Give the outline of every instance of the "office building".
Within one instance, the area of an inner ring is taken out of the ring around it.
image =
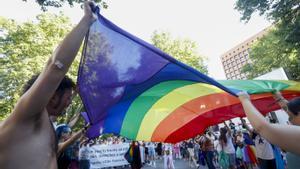
[[[249,52],[251,49],[251,45],[256,41],[266,34],[269,29],[270,28],[266,28],[243,42],[237,45],[228,51],[224,53],[221,57],[221,60],[226,77],[228,80],[241,79],[246,79],[246,74],[242,73],[241,72],[243,66],[247,63],[251,63],[251,61],[249,58]]]

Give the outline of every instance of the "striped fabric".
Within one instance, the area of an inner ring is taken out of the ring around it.
[[[89,34],[86,40],[82,59],[80,65],[78,80],[80,95],[87,111],[87,120],[93,125],[87,134],[91,138],[96,137],[103,133],[112,133],[136,140],[167,142],[173,143],[193,137],[202,132],[209,126],[219,123],[232,118],[244,116],[241,105],[236,95],[240,91],[248,91],[254,103],[262,113],[266,113],[278,109],[278,105],[274,103],[271,92],[278,90],[282,91],[284,96],[289,99],[300,95],[299,83],[291,81],[254,81],[246,80],[216,81],[192,68],[176,60],[167,54],[116,26],[99,14],[98,19],[91,27]]]

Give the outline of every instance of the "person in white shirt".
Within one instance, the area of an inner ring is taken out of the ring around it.
[[[148,150],[149,159],[150,163],[150,166],[153,166],[155,168],[156,167],[155,156],[155,147],[154,143],[150,142],[147,144]]]
[[[282,108],[289,116],[289,122],[293,125],[277,124],[272,124],[268,122],[252,103],[249,95],[245,92],[239,92],[238,95],[243,107],[245,113],[248,119],[253,127],[257,132],[271,143],[278,146],[288,152],[286,157],[287,159],[287,165],[289,169],[298,169],[300,164],[300,143],[299,145],[300,137],[300,97],[293,98],[292,100],[288,101],[281,96],[280,92],[276,92],[275,95],[276,100]]]
[[[267,140],[262,137],[247,125],[244,119],[241,119],[243,125],[250,133],[251,136],[252,134],[252,139],[254,140],[256,152],[256,155],[258,159],[260,169],[263,169],[276,168],[276,163],[274,154],[272,146]]]
[[[146,163],[145,162],[145,152],[144,143],[142,142],[140,142],[140,147],[139,145],[141,159],[142,164]]]
[[[236,164],[235,149],[232,140],[232,134],[231,130],[226,123],[225,121],[224,123],[225,127],[221,128],[220,133],[220,138],[219,138],[222,149],[228,156],[229,158],[229,165],[231,169],[235,169],[236,168]]]
[[[89,155],[90,147],[87,142],[86,144],[84,143],[82,143],[80,148],[79,151],[79,165],[80,169],[88,169],[90,168],[90,164]]]
[[[175,169],[174,163],[173,160],[172,149],[172,145],[170,144],[164,144],[163,148],[164,152],[163,150],[164,154],[164,169]]]

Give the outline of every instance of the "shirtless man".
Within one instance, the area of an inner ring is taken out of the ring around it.
[[[70,89],[59,91],[58,87],[63,79],[65,79],[65,75],[70,67],[91,24],[95,21],[96,17],[92,12],[90,6],[92,2],[84,2],[84,15],[78,25],[67,35],[63,41],[54,52],[52,56],[48,61],[45,67],[39,76],[30,88],[22,96],[18,101],[9,117],[0,124],[0,165],[1,169],[57,169],[57,142],[55,138],[55,132],[48,116],[58,116],[70,103],[70,101],[72,90]]]

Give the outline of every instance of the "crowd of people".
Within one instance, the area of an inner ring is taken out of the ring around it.
[[[140,165],[149,165],[156,168],[156,161],[162,159],[164,160],[164,169],[175,169],[174,162],[176,160],[184,160],[188,162],[190,168],[197,168],[201,166],[206,166],[210,169],[214,169],[218,168],[225,169],[252,169],[256,168],[263,169],[272,169],[287,168],[286,153],[285,151],[272,144],[260,135],[256,131],[249,127],[245,120],[243,118],[239,124],[235,124],[230,121],[228,126],[225,122],[223,127],[218,130],[209,129],[203,134],[191,139],[174,144],[146,142],[134,143],[140,147]]]
[[[262,136],[253,128],[251,128],[245,119],[240,118],[239,123],[234,124],[231,120],[220,125],[208,128],[204,134],[199,135],[194,138],[180,142],[175,144],[137,141],[132,141],[120,136],[99,137],[93,140],[88,140],[83,137],[75,144],[71,145],[60,154],[58,160],[58,167],[62,169],[75,169],[80,168],[85,169],[89,169],[89,157],[81,153],[93,145],[112,145],[116,144],[129,143],[133,153],[133,159],[129,162],[132,169],[139,169],[145,166],[157,167],[157,162],[162,160],[164,165],[164,169],[175,169],[174,160],[183,160],[188,162],[190,168],[198,168],[201,166],[206,166],[210,169],[217,169],[215,168],[227,169],[286,169],[288,164],[286,151],[271,143]],[[70,134],[71,130],[68,125],[58,125],[56,130],[60,142],[70,139],[71,135]],[[217,126],[224,126],[220,128]]]
[[[71,102],[72,93],[75,87],[71,79],[65,76],[76,56],[83,40],[91,25],[97,18],[90,7],[96,4],[86,0],[84,4],[84,15],[77,26],[69,33],[53,53],[41,73],[33,78],[25,85],[24,92],[18,101],[9,117],[0,123],[0,166],[4,169],[14,169],[18,168],[29,169],[40,169],[47,168],[54,169],[63,167],[74,168],[89,168],[89,157],[80,155],[85,148],[93,144],[106,144],[110,142],[122,142],[122,139],[90,141],[83,138],[86,128],[84,128],[71,135],[71,126],[64,124],[55,126],[51,120],[52,117],[60,116],[63,111]],[[130,163],[132,168],[140,168],[144,165],[156,166],[157,159],[164,159],[164,168],[175,169],[174,160],[181,158],[189,162],[190,167],[198,167],[205,164],[209,169],[220,168],[259,168],[264,169],[279,168],[297,169],[300,165],[300,126],[300,98],[296,98],[290,101],[285,100],[279,92],[275,92],[275,99],[289,116],[290,125],[274,124],[267,121],[251,102],[250,96],[243,92],[238,94],[241,103],[252,128],[241,118],[242,128],[237,128],[235,124],[226,124],[217,131],[207,130],[206,133],[197,137],[174,145],[159,143],[144,143],[132,142],[131,147],[134,154],[133,162]]]

